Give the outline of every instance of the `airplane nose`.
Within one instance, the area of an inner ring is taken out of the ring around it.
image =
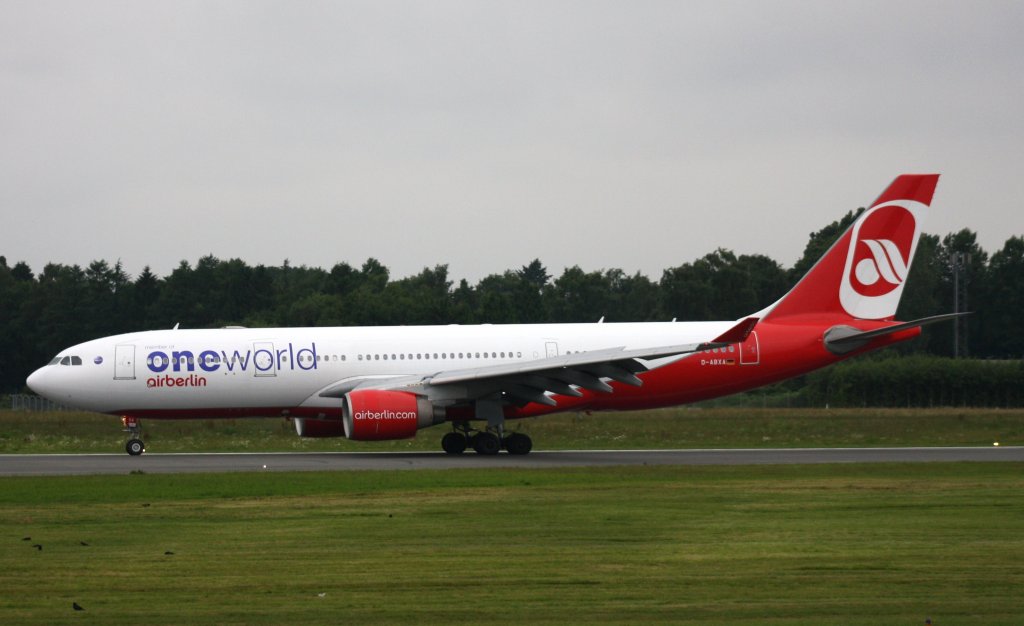
[[[47,377],[46,367],[35,370],[27,379],[26,384],[31,390],[38,395],[45,397],[49,397],[50,386],[46,382]]]

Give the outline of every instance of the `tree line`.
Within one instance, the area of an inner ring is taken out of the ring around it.
[[[183,260],[168,276],[157,276],[147,267],[134,278],[118,263],[97,260],[84,267],[50,262],[37,273],[24,262],[11,263],[0,257],[0,391],[20,391],[28,374],[66,346],[106,335],[171,327],[205,328],[238,324],[251,327],[573,322],[698,320],[735,319],[763,308],[786,293],[860,213],[853,212],[811,234],[803,256],[789,269],[764,255],[739,255],[721,247],[695,260],[664,270],[659,280],[614,269],[588,271],[573,265],[555,278],[539,260],[482,278],[475,284],[452,280],[445,264],[394,280],[387,267],[371,257],[358,267],[342,262],[328,269],[291,265],[287,260],[279,266],[251,265],[240,259],[201,258],[193,265]],[[1024,237],[1009,237],[1002,249],[989,256],[978,244],[975,232],[966,229],[944,236],[922,235],[897,317],[913,319],[953,310],[954,277],[950,262],[955,252],[970,255],[960,280],[967,280],[968,309],[976,312],[965,325],[968,354],[984,358],[1020,358],[1024,353],[1024,330],[1016,319],[1024,308]],[[929,327],[923,336],[900,350],[950,356],[953,349],[952,323]]]

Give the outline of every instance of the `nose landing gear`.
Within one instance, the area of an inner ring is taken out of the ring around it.
[[[129,433],[130,437],[126,444],[125,448],[127,453],[132,456],[140,456],[145,450],[145,445],[141,438],[141,428],[138,418],[127,416],[122,416],[122,422],[123,428],[125,432]]]

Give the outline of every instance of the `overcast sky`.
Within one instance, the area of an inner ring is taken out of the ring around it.
[[[788,267],[800,256],[810,232],[871,201],[900,172],[943,173],[925,232],[940,234],[971,227],[991,254],[1024,228],[1024,2],[521,2],[143,2],[0,0],[0,254],[40,271],[46,262],[87,265],[92,259],[120,260],[132,275],[148,264],[160,275],[206,254],[254,263],[330,266],[377,257],[399,278],[447,262],[452,278],[472,281],[540,258],[553,275],[576,263],[587,270],[618,268],[659,279],[662,271],[721,247],[770,256]]]

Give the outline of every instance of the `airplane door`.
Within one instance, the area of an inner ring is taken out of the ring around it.
[[[115,380],[135,380],[135,345],[117,345],[115,348]]]
[[[257,377],[271,377],[276,376],[277,371],[274,347],[273,342],[253,342],[253,352],[254,374]]]
[[[753,331],[743,343],[739,345],[740,355],[740,365],[758,365],[760,361],[759,356],[759,344],[756,330]]]
[[[545,343],[546,353],[546,357],[553,357],[558,356],[558,349],[557,342],[549,341]]]

